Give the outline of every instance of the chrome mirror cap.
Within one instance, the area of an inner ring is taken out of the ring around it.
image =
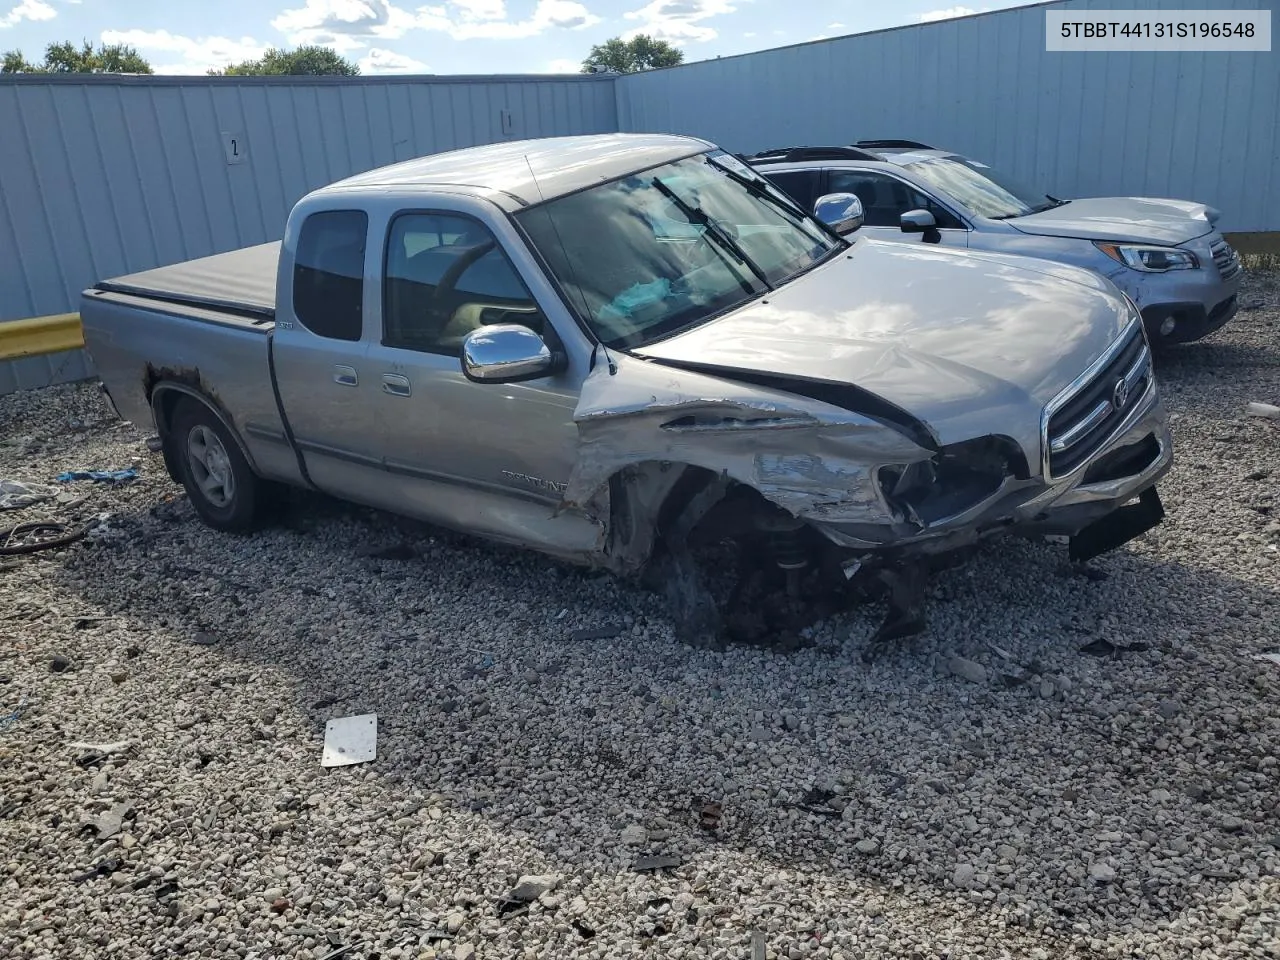
[[[831,193],[821,197],[814,203],[814,215],[837,234],[842,235],[855,231],[863,224],[864,212],[860,199],[854,193]]]
[[[903,213],[900,217],[900,227],[903,233],[921,233],[936,227],[936,219],[930,211],[922,209],[915,209]]]
[[[524,325],[503,323],[483,326],[472,331],[465,338],[462,345],[461,364],[463,372],[469,380],[482,383],[506,383],[539,378],[555,372],[559,365],[557,356],[537,333]]]

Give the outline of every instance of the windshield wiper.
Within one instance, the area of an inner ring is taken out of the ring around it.
[[[783,195],[769,190],[764,180],[748,178],[733,170],[718,163],[713,159],[707,160],[730,178],[744,187],[754,196],[770,203],[790,215],[803,227],[809,225],[813,218],[802,209],[799,205]],[[849,246],[849,241],[838,235],[832,235],[842,246]],[[820,242],[821,238],[805,232],[810,238]]]
[[[741,264],[747,267],[767,290],[773,289],[763,271],[748,257],[739,244],[720,227],[701,207],[693,205],[678,195],[658,177],[654,177],[651,184],[671,201],[689,221],[703,227],[707,234],[728,254]],[[740,284],[747,293],[756,293],[745,278],[741,278]]]

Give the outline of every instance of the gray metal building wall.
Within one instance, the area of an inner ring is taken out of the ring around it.
[[[686,133],[703,136],[737,152],[801,144],[841,144],[864,138],[908,138],[936,144],[978,158],[1020,179],[1071,196],[1145,195],[1195,199],[1222,209],[1224,230],[1246,232],[1280,229],[1280,46],[1267,53],[1050,53],[1045,51],[1045,9],[1272,9],[1273,33],[1280,29],[1276,0],[1072,0],[793,46],[622,77],[616,85],[620,126],[626,131]]]
[[[80,291],[96,280],[281,237],[291,205],[309,190],[363,170],[433,152],[506,139],[616,131],[615,96],[610,77],[261,78],[0,76],[0,321],[75,311]],[[88,371],[81,351],[0,363],[0,392],[83,377]],[[236,138],[241,159],[228,158],[230,138]]]

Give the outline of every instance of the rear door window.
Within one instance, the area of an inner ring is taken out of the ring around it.
[[[364,261],[368,222],[364,211],[326,211],[309,215],[301,227],[295,258],[293,280],[293,307],[296,318],[305,328],[322,337],[346,341],[359,341],[362,336],[363,315],[362,310]]]

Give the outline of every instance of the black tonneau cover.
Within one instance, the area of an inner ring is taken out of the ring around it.
[[[267,243],[127,275],[98,283],[93,289],[148,298],[175,304],[209,308],[266,321],[274,320],[276,281],[280,241]]]

